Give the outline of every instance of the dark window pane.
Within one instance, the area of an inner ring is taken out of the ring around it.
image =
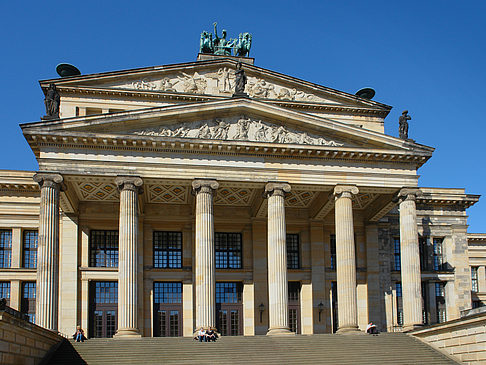
[[[36,268],[37,258],[38,235],[38,231],[23,231],[23,268]]]
[[[118,231],[114,230],[109,231],[105,230],[92,230],[90,233],[90,266],[97,267],[118,267]]]
[[[397,271],[399,271],[401,270],[400,253],[400,239],[399,237],[395,237],[393,238],[394,260],[394,265],[393,269]]]
[[[242,284],[233,282],[216,282],[216,303],[220,304],[221,303],[242,303]]]
[[[10,268],[11,266],[11,259],[12,239],[12,231],[10,230],[0,230],[0,268]]]
[[[434,238],[433,241],[433,265],[434,271],[440,271],[444,269],[443,260],[443,246],[442,248],[443,239],[441,238]]]
[[[330,237],[330,242],[331,264],[331,268],[332,270],[336,270],[336,238],[335,234],[331,234]]]
[[[471,279],[472,287],[471,291],[474,292],[478,292],[478,268],[477,266],[475,267],[471,267]]]
[[[178,282],[154,282],[154,303],[177,304],[182,303],[182,283]]]
[[[215,234],[215,260],[216,268],[221,269],[237,269],[242,267],[242,238],[240,233],[223,233],[219,232]]]
[[[5,298],[7,302],[7,306],[9,306],[10,302],[10,282],[0,282],[0,299]]]
[[[27,315],[32,323],[35,323],[35,318],[36,296],[36,282],[22,282],[22,295],[21,308],[21,312]]]
[[[286,235],[287,257],[287,268],[290,269],[296,269],[300,268],[300,259],[299,254],[300,256],[299,245],[299,235],[297,234],[288,234]]]
[[[182,268],[182,232],[153,231],[154,267],[155,268]]]

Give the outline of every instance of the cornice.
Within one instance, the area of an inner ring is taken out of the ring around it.
[[[77,87],[59,86],[57,88],[61,95],[97,95],[121,97],[137,97],[142,99],[161,100],[168,100],[178,102],[184,101],[187,102],[194,102],[230,99],[225,96],[221,96],[205,94],[183,93],[176,92],[156,91],[139,90],[116,88],[102,88],[81,86]],[[287,101],[272,99],[252,98],[261,102],[273,104],[288,109],[300,109],[306,111],[324,111],[338,113],[345,113],[357,115],[372,115],[385,118],[388,114],[390,110],[378,109],[371,107],[343,106],[334,104],[314,103],[295,101]]]
[[[36,193],[40,193],[40,189],[38,184],[33,181],[32,180],[32,184],[20,184],[4,183],[0,183],[0,192],[9,192],[26,193],[30,193],[34,192]]]
[[[364,163],[382,162],[395,163],[415,163],[420,168],[432,155],[413,151],[375,150],[364,148],[280,144],[240,141],[222,141],[181,138],[169,138],[149,136],[119,136],[98,134],[94,136],[75,132],[65,133],[56,131],[48,133],[34,132],[24,132],[25,137],[34,152],[38,155],[40,149],[47,147],[54,147],[67,149],[83,147],[88,149],[122,151],[147,151],[163,153],[171,153],[176,152],[181,153],[223,155],[247,155],[265,157],[293,159],[346,160],[358,161]]]
[[[436,206],[458,206],[466,208],[470,207],[479,201],[480,195],[465,194],[456,198],[447,198],[447,199],[439,197],[434,197],[428,196],[416,197],[417,204],[430,204]]]

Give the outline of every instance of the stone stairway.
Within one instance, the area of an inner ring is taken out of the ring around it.
[[[91,365],[102,364],[209,364],[327,364],[364,364],[368,363],[381,364],[457,364],[454,361],[419,341],[404,334],[392,333],[394,334],[383,333],[378,336],[362,335],[345,336],[325,334],[308,336],[276,337],[259,336],[249,337],[223,337],[215,343],[200,343],[189,338],[145,338],[125,340],[115,339],[92,339],[82,343],[66,343],[69,347],[73,346],[77,353],[61,347],[50,360],[48,364],[87,364]]]

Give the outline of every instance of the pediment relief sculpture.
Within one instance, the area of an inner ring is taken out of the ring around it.
[[[343,146],[343,144],[304,131],[300,131],[283,126],[269,123],[263,121],[245,117],[230,119],[217,119],[209,121],[202,121],[176,124],[169,126],[162,126],[149,129],[134,131],[131,133],[139,135],[179,138],[205,139],[212,140],[224,140],[245,141],[287,144],[317,145],[324,146]]]
[[[186,93],[231,96],[235,90],[235,70],[228,67],[222,67],[218,69],[206,72],[180,72],[173,74],[168,74],[154,78],[148,77],[115,85],[105,85],[110,87],[133,90],[139,90]],[[286,87],[277,83],[271,82],[265,79],[248,75],[248,82],[246,86],[245,91],[249,96],[255,98],[293,101],[334,103],[334,101],[326,99],[293,87]]]

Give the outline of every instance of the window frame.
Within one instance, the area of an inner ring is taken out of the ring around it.
[[[0,229],[0,268],[11,268],[12,256],[12,229]]]
[[[181,269],[183,260],[183,234],[179,231],[153,231],[153,267],[159,269]],[[176,246],[180,247],[170,249],[174,242],[176,242]],[[174,237],[176,237],[175,241],[170,240]],[[175,254],[176,259],[174,260],[173,254]]]
[[[225,270],[230,269],[243,269],[243,242],[242,233],[238,232],[215,232],[215,268]],[[223,243],[220,239],[225,237],[226,248],[222,248]],[[235,241],[237,245],[230,248],[230,243],[234,245]],[[239,237],[236,241],[230,239],[230,238]],[[239,258],[239,262],[234,260]]]
[[[119,230],[95,230],[90,230],[89,241],[89,267],[117,268],[119,264]],[[98,234],[103,233],[103,242],[95,242],[94,237],[96,235],[100,235]],[[106,238],[116,236],[115,242],[108,242]],[[102,259],[101,264],[98,264],[98,255],[102,251]],[[112,244],[116,245],[116,248],[108,246]],[[109,261],[111,265],[106,265]],[[110,253],[112,250],[114,254]]]
[[[33,269],[37,268],[37,260],[38,238],[38,230],[24,230],[22,234],[22,262],[23,268],[33,268]],[[27,240],[27,236],[34,233],[35,233],[34,245],[32,244],[31,239]]]
[[[300,239],[300,234],[298,233],[287,233],[286,236],[286,243],[287,265],[287,269],[300,269],[301,267],[300,258],[301,260],[300,250],[301,246]],[[296,249],[289,249],[290,245],[289,244],[290,241],[289,238],[296,238],[296,240],[297,241],[291,242],[296,244]],[[291,264],[294,263],[294,265]]]

